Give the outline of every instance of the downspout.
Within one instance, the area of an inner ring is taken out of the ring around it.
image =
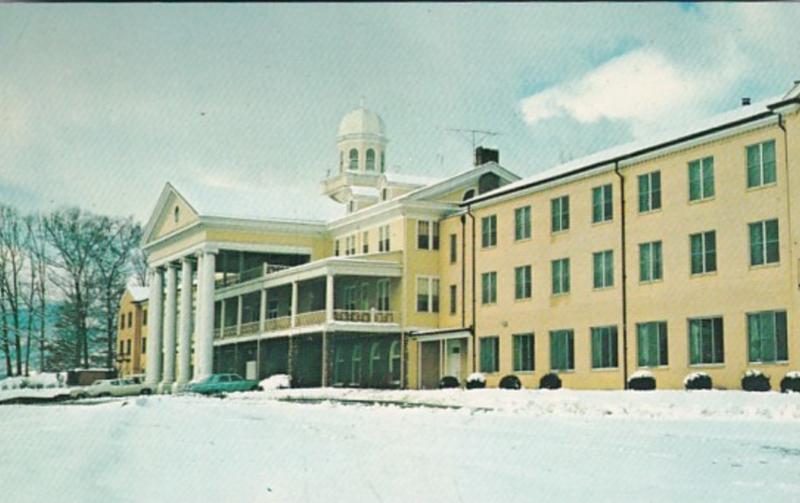
[[[784,154],[786,181],[786,194],[787,216],[787,225],[789,238],[790,270],[791,272],[793,266],[792,262],[793,262],[792,252],[794,244],[794,237],[792,233],[791,193],[789,161],[788,136],[783,114],[778,113],[778,125],[783,132]],[[800,280],[796,285],[800,288]],[[795,283],[792,283],[793,287]],[[790,292],[794,289],[792,288]]]
[[[627,277],[626,254],[626,225],[625,202],[625,180],[619,169],[619,160],[615,161],[614,171],[619,178],[620,184],[620,219],[621,224],[620,228],[621,250],[622,288],[622,319],[623,363],[623,388],[628,390],[628,346],[627,307]]]
[[[472,308],[470,330],[472,341],[472,372],[477,372],[477,353],[478,349],[476,343],[476,264],[475,225],[475,218],[471,211],[471,205],[467,204],[467,213],[470,217],[471,223],[471,310]]]
[[[465,263],[466,255],[466,217],[463,213],[460,218],[461,224],[461,239],[462,243],[461,250],[461,327],[465,327],[466,311],[466,292],[465,288],[466,268],[466,261]]]

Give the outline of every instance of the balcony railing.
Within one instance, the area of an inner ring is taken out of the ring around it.
[[[372,323],[398,323],[398,318],[397,313],[393,311],[363,310],[335,309],[333,315],[334,321]]]
[[[217,288],[221,288],[235,285],[247,281],[272,274],[293,267],[289,265],[264,263],[260,266],[242,271],[241,273],[229,273],[223,278],[216,280],[215,285]]]
[[[297,314],[295,322],[295,326],[307,326],[323,324],[326,319],[326,314],[324,310],[319,311],[314,311],[302,313]]]
[[[333,313],[333,321],[338,322],[388,324],[399,323],[399,314],[394,311],[365,310],[335,309]],[[247,322],[238,327],[236,326],[225,327],[222,331],[214,329],[214,338],[228,338],[238,336],[257,334],[260,330],[260,322]],[[297,313],[294,327],[304,327],[324,324],[326,320],[326,311],[320,310],[311,312]],[[271,332],[292,329],[291,316],[283,316],[264,320],[264,332]]]

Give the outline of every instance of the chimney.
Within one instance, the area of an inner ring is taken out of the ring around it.
[[[743,97],[741,100],[741,105],[744,106],[749,106],[751,103],[751,99],[748,97]]]
[[[474,164],[476,167],[482,165],[486,163],[491,162],[499,163],[499,150],[486,148],[480,146],[475,149],[475,155]]]

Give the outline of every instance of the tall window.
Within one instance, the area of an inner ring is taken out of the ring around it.
[[[141,348],[141,352],[142,354],[146,353],[147,345],[147,338],[143,336],[142,341]]]
[[[390,251],[390,227],[388,224],[383,226],[379,227],[379,252],[386,252]]]
[[[716,250],[716,238],[715,231],[709,231],[690,235],[691,263],[691,274],[699,274],[717,271]]]
[[[351,361],[351,384],[356,385],[360,383],[362,378],[362,347],[360,343],[357,343],[353,348],[352,352]]]
[[[574,332],[571,330],[558,330],[550,332],[550,364],[551,370],[574,370]]]
[[[618,357],[617,326],[605,326],[603,327],[591,327],[591,334],[592,360],[592,368],[616,368],[618,365]]]
[[[380,343],[377,341],[373,341],[370,346],[369,365],[369,377],[371,381],[376,379],[378,370],[380,366],[380,362],[381,358],[380,353]]]
[[[649,367],[664,366],[668,365],[668,357],[667,326],[666,322],[649,322],[637,324],[638,365],[642,367]]]
[[[518,334],[513,335],[513,371],[532,371],[535,369],[534,346],[534,333]]]
[[[375,169],[375,151],[371,148],[366,151],[366,164],[365,166],[367,171],[374,171]]]
[[[569,196],[562,196],[562,197],[551,199],[551,232],[558,232],[568,230],[570,225],[569,204]]]
[[[662,263],[662,245],[661,241],[656,241],[652,242],[639,244],[640,264],[640,281],[644,282],[660,280],[663,276]]]
[[[570,258],[562,258],[564,259],[553,260],[551,263],[552,285],[552,294],[556,295],[569,293],[570,289]]]
[[[356,251],[356,235],[346,236],[346,255],[355,255]]]
[[[334,241],[334,254],[335,256],[339,256],[340,254],[340,239],[339,241],[338,239]]]
[[[480,371],[482,372],[491,373],[499,371],[499,338],[495,336],[490,337],[484,337],[480,338]]]
[[[747,313],[749,352],[749,362],[754,363],[784,361],[788,361],[787,330],[787,320],[785,311],[763,311],[765,312]]]
[[[455,263],[457,260],[457,234],[450,234],[450,244],[449,255],[450,263]]]
[[[390,279],[381,279],[377,281],[377,309],[380,311],[390,311]]]
[[[450,297],[449,312],[451,315],[455,315],[457,311],[457,285],[453,284],[449,288]]]
[[[497,222],[496,215],[493,215],[482,218],[481,222],[482,232],[482,247],[484,248],[496,246],[497,240]]]
[[[400,382],[401,354],[399,341],[393,341],[390,346],[389,357],[389,372],[391,376],[392,382],[396,384]]]
[[[497,297],[496,298],[497,286],[497,272],[487,272],[481,274],[482,304],[492,304],[496,303]]]
[[[357,149],[351,149],[349,152],[349,169],[352,170],[358,170],[358,153]]]
[[[747,184],[748,188],[756,187],[771,184],[776,182],[776,171],[775,140],[764,142],[746,147],[747,167]]]
[[[613,250],[604,251],[593,253],[593,288],[603,288],[612,287],[614,283]]]
[[[428,221],[419,220],[417,224],[417,236],[418,240],[417,244],[417,248],[426,250],[430,248],[430,231],[429,227],[430,225]]]
[[[749,224],[750,244],[750,264],[753,266],[774,263],[778,263],[780,258],[779,247],[779,228],[777,219],[773,219]]]
[[[530,205],[514,209],[515,219],[515,240],[519,241],[520,240],[529,239],[531,236],[531,209]]]
[[[719,364],[724,363],[724,350],[723,321],[721,317],[710,317],[706,318],[689,319],[689,340],[690,364],[694,365],[701,364]]]
[[[639,212],[645,212],[655,210],[661,208],[661,182],[660,171],[653,172],[638,176],[639,200]]]
[[[434,277],[421,276],[417,278],[417,312],[439,312],[439,279]]]
[[[611,220],[613,217],[613,189],[611,183],[592,189],[592,222],[595,223]]]
[[[711,156],[699,160],[695,160],[688,163],[689,187],[689,201],[695,201],[710,198],[715,195],[714,171],[714,158]]]
[[[432,239],[431,246],[433,250],[438,250],[440,241],[439,236],[439,222],[433,221],[431,223],[432,235]]]
[[[125,316],[126,315],[122,314],[120,316],[120,323],[119,327],[120,329],[124,329],[125,327]]]
[[[532,294],[532,280],[531,265],[526,265],[515,268],[515,299],[519,300],[531,298]]]

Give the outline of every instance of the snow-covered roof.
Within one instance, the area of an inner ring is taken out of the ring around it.
[[[175,189],[200,216],[256,220],[275,220],[320,223],[343,214],[343,206],[329,199],[317,197],[316,193],[297,188],[282,186],[280,190],[236,187],[210,186],[188,181],[181,181],[173,184]]]
[[[340,137],[351,135],[372,135],[385,136],[385,126],[383,121],[377,113],[362,107],[350,112],[344,116],[340,123],[338,132]]]
[[[704,120],[694,121],[690,127],[677,128],[663,131],[649,137],[639,139],[603,150],[553,167],[486,193],[476,197],[472,201],[485,200],[548,180],[562,177],[595,166],[600,166],[612,163],[616,160],[686,138],[692,137],[703,132],[717,129],[770,113],[768,105],[786,99],[783,95],[764,100],[716,115]]]
[[[141,286],[128,286],[128,290],[134,302],[140,302],[149,299],[149,288]]]
[[[419,175],[405,174],[387,172],[383,174],[389,185],[401,185],[424,186],[439,182],[444,179],[441,177],[431,177]]]

